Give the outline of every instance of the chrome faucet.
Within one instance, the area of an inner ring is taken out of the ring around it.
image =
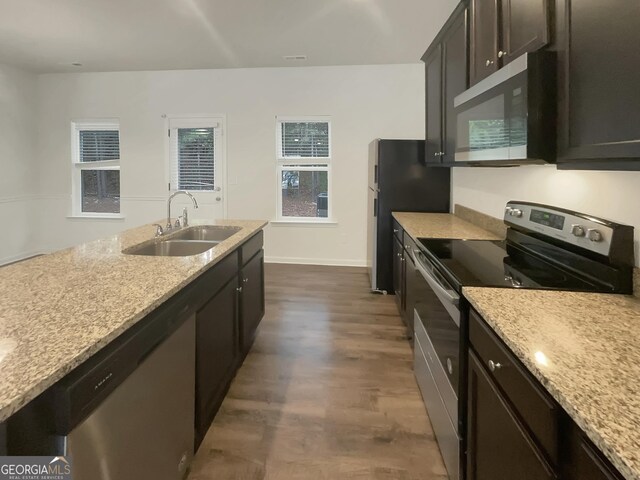
[[[171,221],[171,202],[174,197],[180,194],[187,195],[192,200],[194,208],[196,209],[198,208],[198,204],[194,196],[187,191],[183,190],[179,190],[170,195],[167,202],[167,221],[166,230],[171,230],[173,227]],[[179,227],[179,223],[177,221],[175,226]]]

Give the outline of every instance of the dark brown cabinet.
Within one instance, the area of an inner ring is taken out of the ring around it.
[[[404,274],[405,276],[404,263],[405,265],[403,246],[396,236],[393,236],[393,285],[395,296],[395,300],[401,315],[404,319],[405,308],[404,285]]]
[[[473,85],[499,69],[499,62],[498,53],[499,49],[498,38],[499,33],[498,14],[498,0],[471,0],[470,5],[470,59],[469,72],[470,84]]]
[[[558,30],[562,33],[558,37],[560,118],[559,159],[559,168],[640,169],[640,96],[637,91],[640,80],[640,64],[637,50],[640,1],[614,0],[603,2],[596,0],[563,0],[564,8],[559,8]]]
[[[568,451],[565,455],[567,459],[564,478],[567,480],[621,480],[624,478],[616,472],[609,463],[584,435],[577,426],[573,425],[571,429],[570,439],[568,443]]]
[[[557,478],[548,466],[496,386],[472,350],[469,354],[467,440],[467,480],[520,479],[518,480],[547,480]]]
[[[619,480],[623,478],[576,424],[508,348],[485,321],[472,309],[469,315],[466,408],[465,416],[467,480],[492,480],[503,479],[536,480],[556,479],[569,480]]]
[[[440,163],[442,150],[442,48],[439,43],[428,56],[424,58],[425,64],[426,96],[426,139],[425,154],[427,163]]]
[[[238,342],[238,301],[237,276],[234,276],[218,293],[197,312],[196,323],[196,443],[199,444],[206,432],[225,395],[228,383],[233,375],[239,353]]]
[[[535,51],[549,43],[549,8],[548,3],[554,0],[501,0],[502,48],[498,51],[498,55],[501,59],[503,65],[525,53]]]
[[[534,51],[548,44],[550,40],[550,4],[551,0],[470,0],[470,84],[474,85],[514,59],[528,52]]]
[[[463,2],[457,8],[422,58],[425,64],[426,100],[426,144],[425,155],[427,164],[448,164],[454,162],[456,132],[456,127],[454,111],[454,98],[467,88],[467,72],[468,66],[467,43],[467,8]]]
[[[240,278],[241,284],[240,289],[241,320],[240,325],[241,331],[242,349],[245,354],[249,351],[253,343],[259,323],[264,315],[265,308],[264,299],[264,255],[262,249],[242,267]]]
[[[193,288],[199,306],[196,315],[196,367],[195,418],[195,448],[197,449],[213,420],[221,404],[237,369],[253,343],[258,325],[264,314],[264,275],[263,236],[261,231],[248,240],[239,248],[227,256],[202,276]]]

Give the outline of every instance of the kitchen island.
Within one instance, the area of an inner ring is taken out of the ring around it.
[[[199,223],[224,227],[239,227],[239,230],[204,253],[180,257],[133,255],[122,253],[137,245],[156,242],[154,225],[145,225],[102,239],[0,268],[0,371],[0,423],[4,421],[113,341],[121,336],[155,310],[224,260],[239,280],[243,267],[242,251],[245,245],[251,245],[251,255],[255,257],[258,268],[262,265],[262,231],[265,221],[225,220]],[[259,302],[263,290],[258,287],[256,296]],[[162,239],[169,238],[176,233],[165,234]],[[258,310],[261,316],[263,303]]]

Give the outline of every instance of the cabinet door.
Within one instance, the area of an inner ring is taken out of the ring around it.
[[[545,480],[557,478],[542,458],[531,440],[515,418],[494,384],[473,352],[469,351],[468,415],[467,422],[467,476],[468,480],[490,480],[507,479],[530,480]]]
[[[264,283],[264,254],[262,250],[246,264],[242,267],[241,274],[241,326],[242,348],[245,354],[249,351],[254,340],[258,326],[264,315],[265,308]]]
[[[604,2],[597,0],[566,0],[567,9],[565,13],[563,39],[560,43],[561,76],[560,91],[560,162],[575,160],[598,161],[604,164],[612,164],[617,160],[640,160],[640,96],[637,91],[640,80],[640,63],[637,49],[640,12],[640,1],[612,0]],[[600,34],[606,24],[606,37]]]
[[[502,48],[499,53],[504,65],[525,53],[534,51],[546,45],[549,41],[549,25],[548,0],[501,0],[502,18]]]
[[[438,45],[425,60],[426,98],[426,140],[425,157],[427,163],[441,163],[442,141],[442,46]]]
[[[196,319],[196,444],[199,444],[211,423],[221,403],[234,372],[238,355],[238,318],[237,314],[238,306],[237,275],[218,292],[218,293],[197,312]]]
[[[586,439],[584,435],[576,425],[572,424],[570,429],[568,454],[565,459],[565,473],[564,477],[568,480],[620,480],[623,478],[595,448],[590,441]]]
[[[444,117],[443,142],[443,156],[441,160],[445,163],[451,163],[455,161],[456,136],[456,119],[454,109],[454,98],[467,89],[467,72],[468,68],[467,47],[467,9],[462,9],[455,20],[448,29],[442,41],[443,57],[443,91],[442,95],[444,103],[443,110]]]
[[[413,319],[416,300],[416,292],[419,272],[417,272],[415,265],[410,253],[405,251],[404,274],[405,296],[405,303],[403,320],[407,328],[407,338],[412,339],[413,337]]]
[[[498,15],[497,0],[471,0],[470,5],[470,14],[471,18],[470,35],[471,58],[470,65],[470,84],[473,85],[499,69],[498,46]]]
[[[393,285],[396,303],[401,314],[404,312],[404,306],[405,302],[404,297],[404,257],[402,244],[401,244],[394,235],[393,242]]]

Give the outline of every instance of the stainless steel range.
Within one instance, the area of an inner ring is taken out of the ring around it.
[[[417,273],[425,286],[419,289],[414,312],[415,348],[414,353],[414,369],[450,478],[461,479],[462,412],[458,401],[464,380],[464,370],[461,366],[466,348],[464,337],[468,312],[461,304],[462,288],[466,286],[582,291],[605,293],[632,293],[633,245],[633,227],[618,224],[591,216],[549,206],[525,202],[512,201],[506,205],[504,221],[508,228],[506,241],[435,239],[420,239],[414,254]]]

